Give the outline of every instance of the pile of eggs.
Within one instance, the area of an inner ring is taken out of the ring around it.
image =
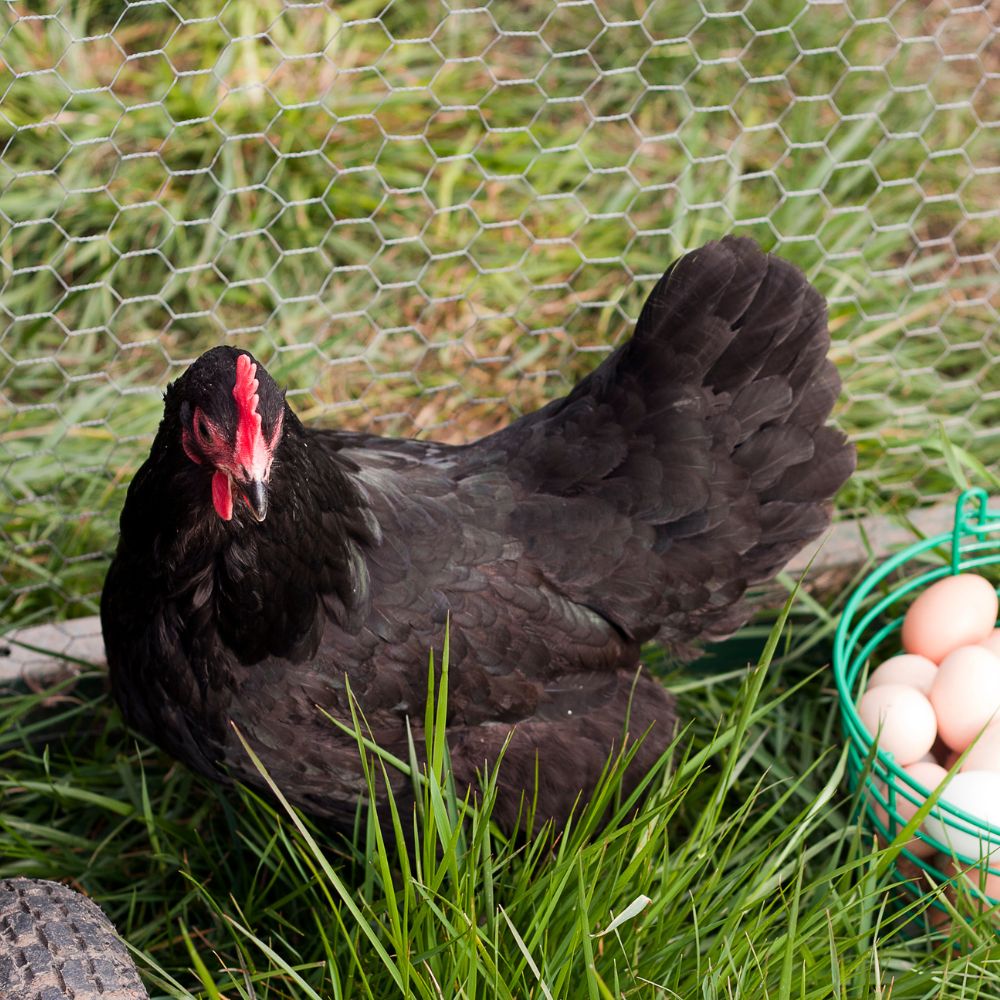
[[[942,823],[935,815],[928,816],[921,828],[938,842],[949,846],[954,854],[973,863],[986,860],[992,869],[1000,868],[1000,630],[997,626],[998,596],[992,585],[980,575],[966,573],[942,578],[920,594],[905,614],[901,637],[904,652],[887,660],[874,669],[858,705],[859,719],[880,748],[890,754],[914,784],[930,792],[948,778],[948,772],[965,751],[969,752],[942,791],[940,801],[962,810],[995,830],[990,845],[960,826]],[[893,805],[904,822],[912,818],[920,803],[897,793]],[[936,850],[929,842],[916,838],[906,847],[917,857],[929,857]],[[986,889],[990,896],[1000,899],[1000,876],[988,875]]]

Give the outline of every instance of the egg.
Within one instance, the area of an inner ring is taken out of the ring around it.
[[[902,643],[906,652],[924,656],[938,664],[957,647],[979,643],[991,636],[997,621],[998,611],[998,596],[991,583],[976,574],[957,574],[937,581],[920,594],[906,612],[902,628]]]
[[[898,684],[883,684],[867,690],[859,700],[858,715],[873,741],[877,738],[881,749],[892,755],[901,767],[916,762],[929,751],[936,737],[937,729],[934,711],[928,698],[914,687]]]
[[[891,800],[887,792],[887,786],[880,781],[877,788],[883,800],[892,805],[900,821],[904,825],[911,820],[924,800],[924,795],[909,783],[897,782],[897,793]],[[947,776],[945,769],[936,763],[919,761],[902,769],[916,785],[922,786],[930,794]],[[926,841],[914,836],[906,845],[906,849],[915,856],[921,858],[927,858],[937,851],[935,847]],[[872,799],[872,805],[876,819],[890,834],[894,832],[887,810],[883,808],[877,799]]]
[[[948,847],[962,859],[975,862],[991,857],[993,865],[1000,863],[1000,773],[985,771],[965,771],[953,776],[941,794],[938,805],[923,823],[926,833]],[[951,814],[940,810],[941,802],[962,810],[978,819],[980,827],[989,828],[980,833],[967,829],[964,821],[961,828],[953,824],[962,822]]]
[[[938,731],[944,743],[952,749],[960,751],[966,748],[986,726],[994,720],[1000,722],[1000,659],[982,646],[964,646],[955,650],[942,660],[928,697],[937,716]]]
[[[1000,628],[995,628],[992,633],[983,640],[980,644],[1000,657]]]
[[[1000,720],[990,725],[975,741],[968,753],[961,767],[962,771],[976,770],[991,771],[1000,771]]]
[[[937,665],[925,657],[913,654],[902,654],[890,658],[882,663],[872,672],[868,681],[869,688],[889,683],[898,683],[913,687],[927,695],[937,673]]]
[[[920,786],[929,793],[934,791],[939,784],[947,777],[947,771],[937,763],[919,761],[905,767],[904,771],[912,780],[915,785]],[[906,792],[921,800],[915,805],[906,800],[905,805],[905,813],[902,803],[897,811],[909,821],[923,802],[922,793],[916,788],[906,787]]]

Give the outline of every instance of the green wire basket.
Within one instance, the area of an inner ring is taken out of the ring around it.
[[[979,488],[964,491],[957,501],[952,532],[922,540],[902,550],[868,575],[850,596],[836,631],[833,661],[844,735],[848,743],[848,775],[852,792],[864,781],[859,800],[863,823],[887,842],[893,840],[906,824],[897,807],[905,797],[915,810],[932,792],[916,782],[882,749],[873,750],[872,740],[859,719],[856,706],[870,671],[879,663],[903,651],[899,634],[907,608],[922,590],[939,579],[962,572],[976,572],[989,578],[1000,571],[1000,510],[990,510],[988,494]],[[946,829],[961,831],[979,840],[993,867],[979,871],[1000,876],[1000,837],[1000,830],[941,799],[929,811]],[[905,847],[900,855],[939,883],[953,879],[955,873],[946,874]],[[953,849],[919,828],[914,837],[951,857]],[[979,858],[959,858],[968,865],[979,865]]]

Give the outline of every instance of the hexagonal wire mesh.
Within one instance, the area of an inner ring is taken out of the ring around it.
[[[996,8],[925,3],[643,0],[468,3],[232,3],[93,0],[46,6],[5,3],[0,48],[0,373],[3,573],[0,615],[18,621],[92,611],[128,479],[144,455],[158,418],[160,391],[200,351],[220,340],[250,348],[285,385],[303,418],[453,440],[479,435],[564,389],[627,333],[652,282],[678,252],[729,231],[748,232],[805,268],[830,300],[836,357],[847,381],[839,418],[860,445],[860,472],[846,505],[915,504],[951,491],[943,436],[988,464],[999,458],[1000,350],[995,332],[998,300],[998,55]]]

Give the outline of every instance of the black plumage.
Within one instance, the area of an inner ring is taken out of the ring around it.
[[[186,763],[209,775],[262,783],[230,726],[235,722],[289,798],[313,813],[349,825],[365,786],[355,743],[322,714],[350,720],[347,679],[380,745],[405,758],[408,722],[421,745],[429,649],[440,648],[447,616],[452,624],[448,741],[458,784],[471,784],[514,731],[500,771],[499,822],[514,825],[523,793],[537,794],[539,815],[562,823],[625,739],[645,735],[631,772],[638,777],[675,735],[674,701],[662,685],[639,669],[640,644],[655,639],[686,653],[696,641],[727,636],[746,619],[745,589],[770,577],[829,523],[831,498],[853,470],[854,452],[840,432],[825,425],[840,385],[830,361],[824,302],[799,271],[744,239],[728,238],[687,254],[671,267],[650,294],[633,336],[563,398],[463,447],[303,427],[260,365],[251,405],[243,351],[221,346],[203,355],[166,393],[164,416],[150,454],[130,486],[101,610],[113,688],[129,723]],[[400,775],[395,792],[405,799],[409,782]]]

